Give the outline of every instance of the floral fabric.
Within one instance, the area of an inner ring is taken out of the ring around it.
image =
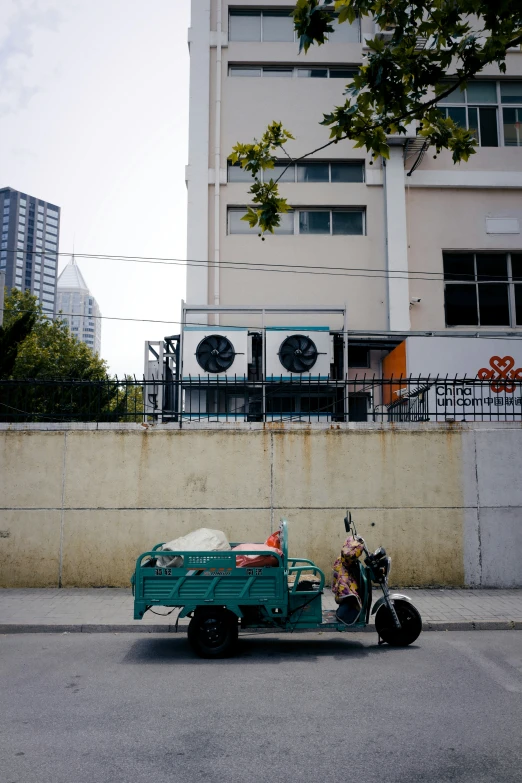
[[[357,561],[363,551],[363,544],[350,535],[346,540],[342,548],[340,557],[334,562],[333,571],[332,590],[336,603],[340,603],[345,598],[352,596],[356,598],[359,607],[361,607],[361,601],[357,591],[357,580],[358,568]]]

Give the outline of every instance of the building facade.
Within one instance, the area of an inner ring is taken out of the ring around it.
[[[101,312],[96,300],[91,293],[73,256],[58,278],[57,291],[57,303],[56,312],[59,317],[68,324],[70,331],[78,340],[82,341],[99,356],[101,348]]]
[[[57,270],[57,256],[59,245],[60,217],[60,208],[45,201],[10,188],[1,188],[0,193],[0,213],[2,217],[2,228],[0,248],[0,270],[5,271],[7,289],[16,288],[22,291],[28,290],[37,297],[45,313],[51,317],[55,314]]]
[[[423,152],[415,136],[392,138],[390,160],[373,162],[365,152],[344,141],[289,166],[286,159],[275,170],[282,174],[280,190],[293,208],[282,220],[280,229],[262,241],[242,218],[248,204],[249,175],[226,161],[234,144],[259,137],[269,123],[277,119],[297,138],[286,146],[293,160],[328,142],[328,130],[319,124],[323,114],[342,102],[346,82],[364,59],[366,39],[376,34],[370,19],[340,25],[326,45],[311,47],[307,55],[298,53],[288,0],[193,0],[189,42],[191,63],[189,161],[186,174],[188,193],[188,255],[187,304],[221,306],[346,305],[348,325],[368,351],[366,367],[379,370],[383,352],[374,332],[406,336],[413,331],[510,334],[522,328],[522,50],[509,51],[505,76],[491,65],[463,93],[457,92],[444,101],[443,111],[469,128],[477,128],[479,147],[468,163],[454,166],[449,153]],[[222,323],[240,323],[229,313]],[[356,352],[357,364],[361,368],[361,352]]]

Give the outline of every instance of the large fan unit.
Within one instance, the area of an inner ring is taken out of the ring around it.
[[[236,355],[232,344],[228,338],[222,335],[217,334],[204,337],[199,344],[196,350],[196,360],[205,373],[213,374],[223,372],[229,369],[232,365]]]
[[[273,380],[303,376],[307,378],[326,378],[330,373],[330,366],[332,359],[332,339],[329,332],[329,327],[305,327],[292,329],[287,327],[266,327],[266,380]]]
[[[297,334],[287,337],[282,343],[278,353],[281,363],[286,370],[292,373],[300,374],[310,372],[316,363],[318,356],[318,351],[316,346],[312,339],[306,335]]]
[[[231,378],[244,379],[248,372],[248,330],[240,328],[236,330],[232,328],[186,326],[183,332],[183,378],[201,378],[218,381]]]

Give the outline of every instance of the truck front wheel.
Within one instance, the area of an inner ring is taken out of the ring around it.
[[[230,611],[218,608],[214,609],[210,608],[196,610],[188,628],[188,640],[194,652],[204,658],[223,658],[232,655],[237,647],[238,635],[238,621],[236,616]]]

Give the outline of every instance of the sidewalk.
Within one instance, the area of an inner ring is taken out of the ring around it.
[[[0,633],[79,632],[174,632],[177,610],[163,617],[148,612],[142,621],[133,621],[133,601],[130,589],[0,589]],[[406,589],[401,591],[410,597],[422,615],[424,630],[522,630],[522,589],[499,590],[489,589]],[[330,590],[325,590],[324,608],[334,608],[335,604]],[[187,619],[179,621],[179,630],[184,631],[188,623]],[[164,616],[168,612],[167,608],[159,607],[155,610]],[[375,590],[374,600],[380,596]]]

